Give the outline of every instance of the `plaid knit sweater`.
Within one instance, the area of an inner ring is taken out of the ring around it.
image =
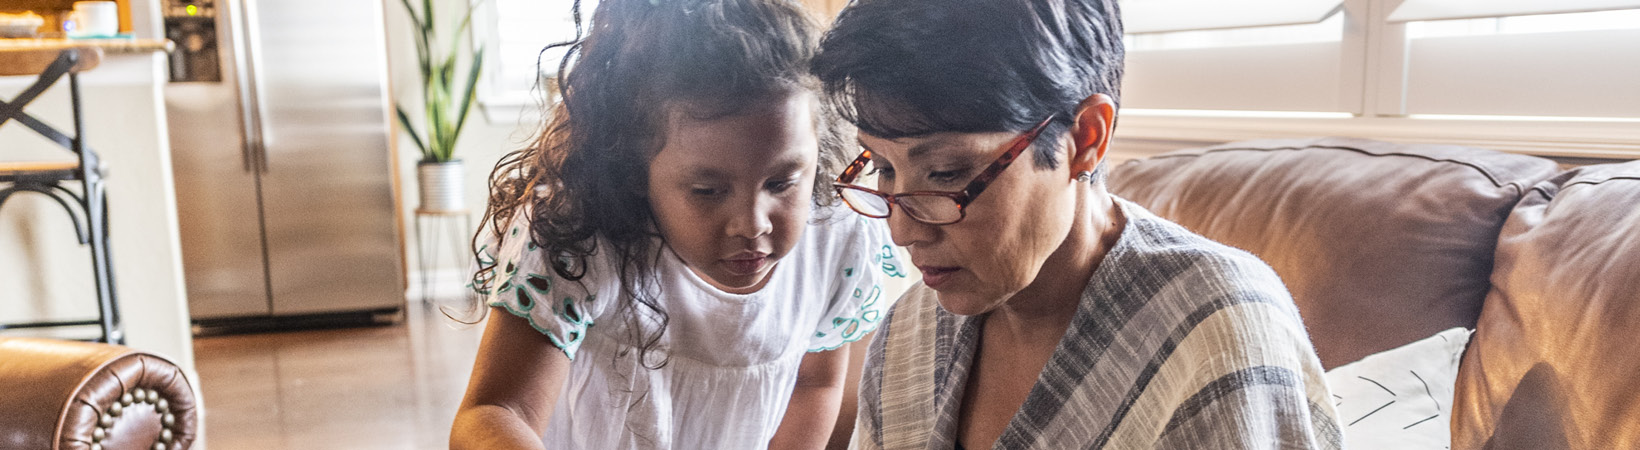
[[[1208,240],[1124,200],[1116,200],[1128,220],[1116,246],[1110,250],[1086,286],[1070,326],[1025,401],[994,446],[999,449],[1141,449],[1340,448],[1342,439],[1322,370],[1291,297],[1272,269],[1250,254]],[[935,292],[919,283],[902,297],[872,343],[860,387],[860,406],[852,449],[950,449],[955,446],[963,391],[981,334],[983,316],[958,316],[940,308]]]

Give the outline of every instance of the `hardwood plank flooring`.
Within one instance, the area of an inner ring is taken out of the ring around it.
[[[466,385],[483,326],[458,324],[433,308],[414,301],[409,304],[404,322],[392,326],[195,338],[195,353],[204,410],[206,448],[211,450],[268,449],[446,449],[450,424]]]

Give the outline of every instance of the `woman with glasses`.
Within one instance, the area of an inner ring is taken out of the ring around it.
[[[860,130],[861,153],[837,180],[836,189],[850,207],[864,216],[887,219],[895,242],[907,248],[923,279],[892,310],[870,348],[862,381],[854,441],[859,448],[1338,448],[1342,439],[1323,372],[1290,295],[1272,270],[1252,255],[1202,238],[1104,190],[1103,161],[1116,121],[1123,60],[1122,30],[1115,0],[857,0],[844,10],[824,40],[814,67],[832,101]],[[866,174],[876,174],[876,183],[861,183]]]

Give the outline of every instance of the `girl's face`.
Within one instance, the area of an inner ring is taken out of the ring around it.
[[[707,120],[696,120],[681,111],[672,110],[665,131],[665,144],[650,162],[648,195],[657,223],[670,248],[700,277],[727,293],[751,293],[761,288],[779,260],[790,252],[798,240],[810,214],[812,186],[818,152],[812,94],[803,93],[774,97],[731,116]]]

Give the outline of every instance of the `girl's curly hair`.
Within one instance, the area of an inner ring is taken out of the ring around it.
[[[489,204],[481,223],[497,238],[496,249],[516,214],[529,214],[531,241],[550,257],[557,276],[579,281],[595,252],[607,252],[615,263],[622,288],[615,315],[624,319],[629,344],[640,349],[639,361],[655,369],[665,365],[665,357],[651,365],[649,354],[657,345],[669,320],[649,279],[663,246],[647,196],[648,162],[663,144],[667,113],[678,110],[700,120],[731,116],[751,105],[818,90],[818,83],[808,72],[821,32],[816,22],[796,0],[602,0],[584,37],[551,47],[568,47],[555,78],[563,101],[551,106],[543,127],[528,147],[505,155],[492,172]],[[817,205],[835,203],[829,183],[843,163],[843,122],[821,102],[813,102],[821,149],[813,194]],[[480,232],[474,239],[474,253],[480,265],[472,279],[474,290],[488,292],[496,277],[496,262],[479,253]],[[484,317],[484,305],[475,301],[473,317]],[[575,2],[574,17],[580,34],[580,1]]]

